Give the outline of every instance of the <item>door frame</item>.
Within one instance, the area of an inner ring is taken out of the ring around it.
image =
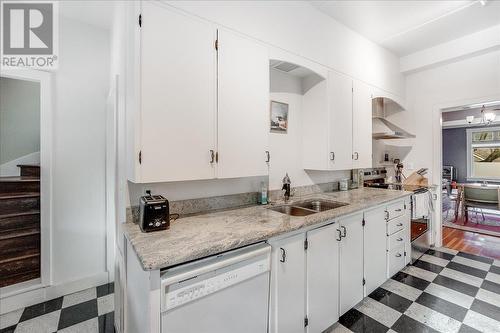
[[[52,251],[51,242],[52,238],[53,190],[53,179],[52,175],[53,167],[53,89],[53,74],[49,72],[29,69],[2,69],[0,72],[0,77],[36,82],[40,84],[40,185],[40,226],[41,248],[41,274],[40,279],[36,279],[34,283],[24,283],[3,288],[6,292],[2,292],[2,296],[9,296],[30,290],[52,285]]]
[[[432,167],[431,171],[432,179],[432,184],[438,184],[436,205],[434,210],[433,223],[433,238],[435,247],[442,247],[442,216],[441,187],[443,158],[442,143],[442,110],[448,108],[456,107],[473,104],[483,103],[489,100],[500,100],[500,94],[472,98],[462,99],[434,104],[432,107],[432,121],[433,125],[432,136],[433,140],[432,155]]]

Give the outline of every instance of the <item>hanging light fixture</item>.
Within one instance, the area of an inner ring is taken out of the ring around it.
[[[485,112],[485,107],[483,104],[481,111],[481,117],[482,115],[481,122],[482,124],[489,125],[495,120],[496,116],[496,114],[492,112]]]

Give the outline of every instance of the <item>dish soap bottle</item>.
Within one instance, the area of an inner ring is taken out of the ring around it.
[[[261,184],[260,201],[261,204],[264,205],[268,204],[268,198],[267,187],[265,183],[265,182],[262,181]]]

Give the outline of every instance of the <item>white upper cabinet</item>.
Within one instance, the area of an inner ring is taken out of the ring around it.
[[[269,97],[269,61],[266,46],[223,30],[219,30],[209,22],[180,13],[157,2],[144,1],[131,14],[130,31],[131,39],[128,45],[127,80],[127,156],[129,180],[139,183],[256,176],[268,174],[268,163]],[[138,24],[140,14],[142,25]]]
[[[353,155],[352,147],[353,139],[353,112],[352,114],[353,100],[352,94],[353,84],[352,79],[346,76],[332,72],[331,71],[328,76],[330,109],[329,118],[330,129],[329,134],[329,142],[330,148],[329,153],[330,169],[335,170],[345,170],[352,169]]]
[[[267,48],[255,42],[224,30],[218,30],[218,178],[227,178],[268,175],[268,157],[266,153],[268,149],[269,117],[269,60]]]
[[[302,103],[303,112],[302,119],[303,168],[305,169],[322,170],[329,170],[328,142],[324,139],[328,136],[329,130],[328,122],[317,120],[323,120],[328,118],[327,87],[327,81],[323,80],[312,87],[303,94]]]
[[[352,135],[353,165],[353,169],[366,168],[372,168],[372,87],[362,82],[354,80],[353,85],[353,92]]]
[[[308,96],[304,95],[303,141],[304,145],[303,164],[305,169],[326,170],[345,170],[361,168],[368,168],[372,166],[372,109],[371,104],[372,88],[368,85],[336,72],[330,71],[327,80],[326,89],[320,90],[314,95]],[[326,97],[321,95],[320,92],[326,92]],[[318,84],[317,90],[322,87]]]
[[[141,153],[141,161],[139,175],[135,180],[142,182],[154,182],[213,178],[215,174],[214,163],[211,163],[211,150],[215,152],[216,80],[216,54],[214,46],[217,31],[211,25],[158,6],[149,2],[142,2],[142,12],[143,23],[140,29],[140,126],[136,127],[140,134],[138,140]]]

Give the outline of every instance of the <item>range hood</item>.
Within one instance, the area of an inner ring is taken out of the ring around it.
[[[415,138],[415,135],[409,133],[386,119],[387,115],[405,110],[402,106],[390,98],[384,97],[377,97],[372,100],[372,135],[373,139],[396,139]]]

